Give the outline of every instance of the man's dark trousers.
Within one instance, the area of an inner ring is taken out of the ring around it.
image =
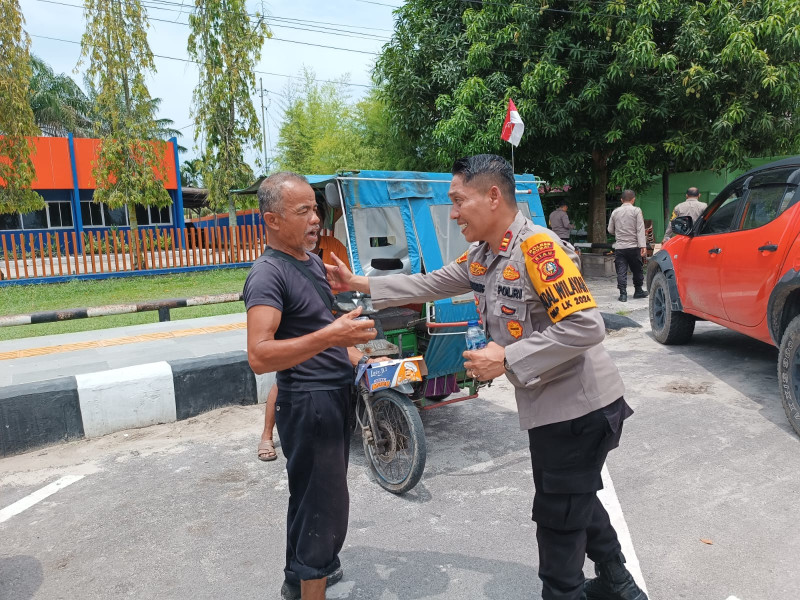
[[[290,497],[287,516],[287,536],[285,578],[290,584],[299,585],[301,580],[319,579],[328,576],[340,566],[338,554],[341,549],[347,532],[349,509],[349,495],[347,487],[347,475],[350,439],[349,415],[351,388],[319,391],[292,391],[279,387],[276,409],[276,423],[283,453],[286,458]]]
[[[620,291],[626,291],[627,287],[627,273],[629,266],[631,271],[635,290],[642,289],[644,279],[643,274],[643,266],[640,249],[638,248],[628,248],[624,249],[615,249],[615,265],[617,276],[618,287]]]
[[[535,490],[532,518],[537,525],[537,538],[539,553],[539,576],[543,583],[542,599],[547,600],[578,600],[582,597],[584,580],[583,567],[586,555],[595,563],[607,561],[620,553],[621,548],[608,514],[595,493],[602,488],[601,470],[608,452],[618,445],[624,419],[632,413],[622,397],[611,404],[576,419],[538,427],[528,431],[529,435]]]

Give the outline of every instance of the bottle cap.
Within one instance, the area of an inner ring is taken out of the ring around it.
[[[469,320],[468,323],[468,327],[478,326],[479,325],[479,321],[477,320]]]

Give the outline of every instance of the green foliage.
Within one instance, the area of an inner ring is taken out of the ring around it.
[[[198,188],[202,186],[202,161],[199,159],[191,159],[183,162],[180,167],[181,175],[181,185],[184,187],[193,187]]]
[[[146,139],[168,140],[173,137],[181,138],[183,133],[173,127],[174,121],[168,118],[160,118],[156,116],[162,101],[162,98],[149,98],[143,102],[141,109],[136,116],[141,119],[140,125],[145,132]],[[88,137],[106,137],[111,135],[113,123],[107,119],[109,111],[99,112],[97,100],[98,92],[93,82],[86,77],[84,81],[87,90],[87,94],[91,107],[90,115],[91,127],[88,131],[81,131],[79,136]],[[123,95],[117,98],[117,102],[120,111],[124,111],[125,97]],[[179,144],[177,149],[182,153],[188,150]]]
[[[604,238],[605,192],[624,187],[638,187],[665,169],[718,169],[741,166],[745,157],[794,152],[800,148],[800,125],[796,117],[800,103],[800,0],[695,1],[691,0],[518,0],[511,2],[463,2],[459,0],[409,0],[399,10],[395,33],[378,60],[375,77],[384,94],[393,127],[405,131],[416,141],[427,164],[446,169],[456,157],[483,151],[511,156],[509,146],[498,138],[509,98],[513,98],[527,129],[515,156],[518,173],[530,170],[556,184],[568,184],[585,191],[591,189],[593,241]]]
[[[28,88],[31,78],[30,56],[29,52],[30,40],[22,28],[23,19],[17,0],[3,0],[0,4],[0,96],[0,163],[0,214],[33,211],[44,207],[44,199],[30,188],[35,175],[31,154],[33,147],[25,137],[39,135],[28,99]]]
[[[164,299],[228,293],[241,291],[249,269],[235,268],[181,274],[117,278],[102,280],[74,280],[64,283],[24,285],[3,288],[2,314],[7,315],[28,313],[38,311],[142,302]],[[63,322],[0,328],[0,340],[101,329],[157,322],[158,316],[156,310],[142,313],[72,320]],[[171,310],[171,319],[176,320],[242,312],[244,308],[241,302],[219,304]]]
[[[264,38],[272,36],[262,17],[253,25],[248,15],[245,0],[196,0],[194,12],[189,17],[191,31],[188,42],[188,51],[191,58],[199,64],[200,81],[194,91],[193,106],[195,125],[195,141],[202,139],[202,178],[209,193],[208,203],[215,210],[228,205],[228,190],[245,187],[251,183],[253,172],[244,157],[245,148],[261,146],[261,132],[257,115],[251,99],[251,91],[255,86],[254,66],[259,61]]]
[[[50,66],[37,56],[31,56],[32,76],[30,82],[30,103],[36,123],[47,136],[65,136],[70,132],[79,137],[86,137],[92,134],[91,112],[92,102],[72,78],[64,74],[56,74]]]
[[[93,112],[103,125],[102,136],[97,159],[92,172],[97,184],[93,200],[105,203],[113,209],[127,204],[130,225],[135,230],[138,225],[135,212],[135,204],[163,207],[170,204],[171,199],[162,182],[163,162],[167,149],[165,144],[153,144],[150,139],[156,126],[153,120],[152,101],[145,82],[147,73],[154,70],[153,58],[147,39],[147,23],[146,14],[140,0],[85,0],[87,27],[82,39],[82,59],[88,59],[87,79],[97,91],[94,101]]]
[[[409,0],[396,11],[395,31],[391,40],[384,48],[376,63],[374,78],[388,115],[388,126],[393,138],[405,141],[404,145],[410,149],[409,156],[418,170],[435,170],[448,169],[451,165],[437,151],[433,137],[433,128],[452,107],[449,102],[437,103],[440,96],[453,93],[463,78],[469,77],[466,57],[488,69],[495,60],[485,45],[476,45],[474,51],[466,35],[465,9],[481,3],[458,0]],[[459,116],[463,119],[467,116],[463,111]],[[497,2],[502,9],[506,3]],[[498,70],[498,77],[505,78]]]
[[[301,85],[289,84],[286,89],[283,119],[278,136],[276,161],[279,169],[308,174],[333,173],[340,170],[371,169],[399,169],[413,168],[413,162],[402,142],[393,137],[389,126],[384,103],[377,91],[373,90],[362,100],[354,104],[350,100],[346,80],[319,84],[314,79],[314,74],[309,68],[303,71],[304,81]]]

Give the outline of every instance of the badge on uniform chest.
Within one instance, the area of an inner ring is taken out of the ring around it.
[[[520,272],[516,268],[511,265],[507,265],[503,271],[503,279],[510,281],[517,281],[520,277]]]
[[[477,262],[472,262],[469,267],[470,274],[474,276],[483,276],[487,271],[487,267]]]

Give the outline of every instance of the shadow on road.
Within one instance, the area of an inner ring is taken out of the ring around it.
[[[538,597],[541,585],[534,568],[520,563],[494,559],[478,558],[474,555],[428,551],[402,552],[364,546],[352,546],[342,552],[341,557],[345,570],[344,581],[331,588],[328,598],[371,598],[394,597],[411,600],[433,597],[447,593],[451,586],[458,588],[459,571],[467,571],[473,574],[485,574],[488,578],[480,590],[471,590],[470,597],[494,600],[509,600]],[[348,581],[354,584],[350,591],[340,596],[337,589],[346,590]]]

